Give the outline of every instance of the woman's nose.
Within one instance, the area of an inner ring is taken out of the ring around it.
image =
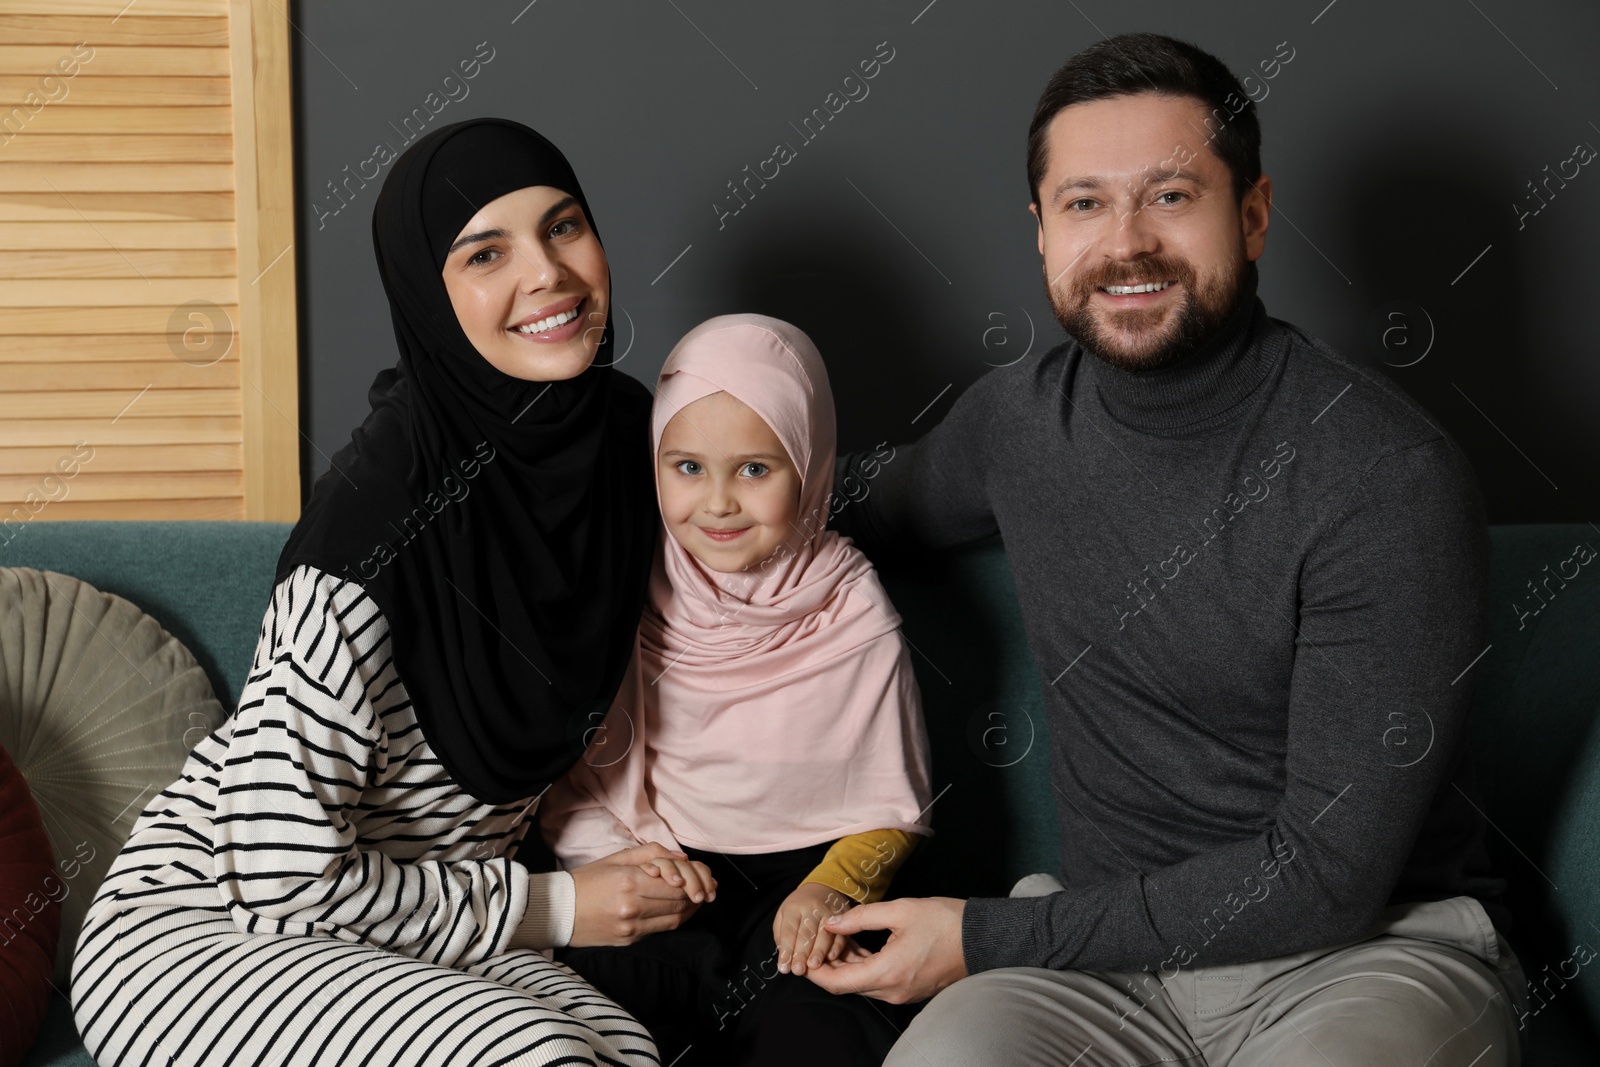
[[[523,291],[530,292],[553,287],[565,278],[565,272],[560,260],[541,248],[524,250],[520,249],[516,253],[522,268],[520,286]]]

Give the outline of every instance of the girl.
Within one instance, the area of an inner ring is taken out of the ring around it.
[[[652,422],[657,492],[667,537],[653,573],[633,671],[583,762],[551,790],[542,818],[547,838],[564,862],[574,865],[643,841],[683,846],[687,857],[663,857],[646,865],[705,905],[680,931],[646,939],[629,950],[582,949],[563,958],[652,1027],[665,1060],[692,1045],[691,1063],[879,1063],[897,1035],[880,1008],[861,997],[833,997],[800,976],[847,947],[818,926],[826,915],[878,897],[928,824],[929,780],[918,693],[897,618],[869,561],[826,525],[835,456],[834,410],[825,367],[808,337],[787,323],[754,314],[714,318],[689,333],[673,350],[660,375]]]
[[[238,711],[193,751],[180,778],[143,812],[89,911],[75,962],[72,992],[77,1027],[98,1064],[262,1065],[655,1064],[654,1043],[636,1022],[542,950],[566,944],[616,944],[676,925],[694,906],[681,888],[645,875],[638,865],[669,854],[662,846],[634,848],[563,873],[533,874],[516,860],[539,794],[576,758],[568,723],[611,703],[631,653],[653,546],[644,387],[609,369],[609,271],[582,192],[563,156],[532,129],[486,118],[437,129],[397,159],[374,210],[374,241],[399,347],[398,366],[377,376],[369,417],[335,458],[288,540]]]

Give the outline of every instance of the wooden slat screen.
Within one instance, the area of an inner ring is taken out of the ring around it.
[[[0,0],[0,542],[30,518],[293,518],[299,513],[298,416],[287,20],[268,0]]]

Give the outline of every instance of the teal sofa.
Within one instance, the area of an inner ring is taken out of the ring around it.
[[[1600,565],[1588,565],[1535,601],[1526,583],[1546,581],[1580,542],[1600,547],[1600,526],[1494,527],[1490,650],[1472,669],[1477,688],[1472,740],[1484,807],[1493,825],[1490,844],[1500,868],[1512,881],[1513,938],[1538,996],[1524,1028],[1528,1067],[1600,1063],[1600,957],[1572,972],[1575,945],[1600,952],[1600,624]],[[989,543],[911,563],[878,561],[914,652],[933,747],[938,837],[909,864],[897,888],[908,893],[1003,895],[1022,874],[1056,869],[1054,806],[1048,776],[1048,742],[1038,677],[1022,631],[1010,572],[999,543]],[[191,648],[226,707],[235,706],[288,526],[250,523],[32,523],[0,548],[0,566],[25,566],[67,573],[136,603]],[[73,1029],[68,1005],[59,993],[26,1067],[91,1064]]]

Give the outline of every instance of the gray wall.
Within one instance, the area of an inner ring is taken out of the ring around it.
[[[369,221],[381,176],[339,203],[326,186],[358,171],[380,142],[403,148],[402,118],[442,98],[460,60],[494,53],[431,123],[500,114],[532,124],[565,150],[584,185],[610,257],[623,369],[649,383],[679,335],[711,314],[754,310],[794,320],[816,339],[833,375],[844,448],[912,439],[939,419],[960,390],[987,369],[1061,338],[1043,294],[1022,166],[1030,109],[1052,69],[1103,35],[1145,28],[1192,40],[1245,74],[1278,53],[1295,53],[1257,92],[1276,204],[1261,283],[1268,311],[1385,370],[1429,408],[1473,459],[1496,522],[1600,520],[1600,378],[1592,316],[1600,283],[1600,164],[1585,166],[1534,216],[1526,184],[1567,161],[1580,141],[1600,148],[1600,6],[1584,0],[1335,0],[1178,3],[812,0],[801,5],[725,0],[496,0],[479,3],[324,1],[294,5],[304,425],[308,474],[317,476],[366,413],[367,384],[396,358],[390,320],[373,261]],[[813,141],[793,128],[884,42],[894,57]],[[779,141],[797,153],[739,214],[718,219],[731,181],[770,156]]]

